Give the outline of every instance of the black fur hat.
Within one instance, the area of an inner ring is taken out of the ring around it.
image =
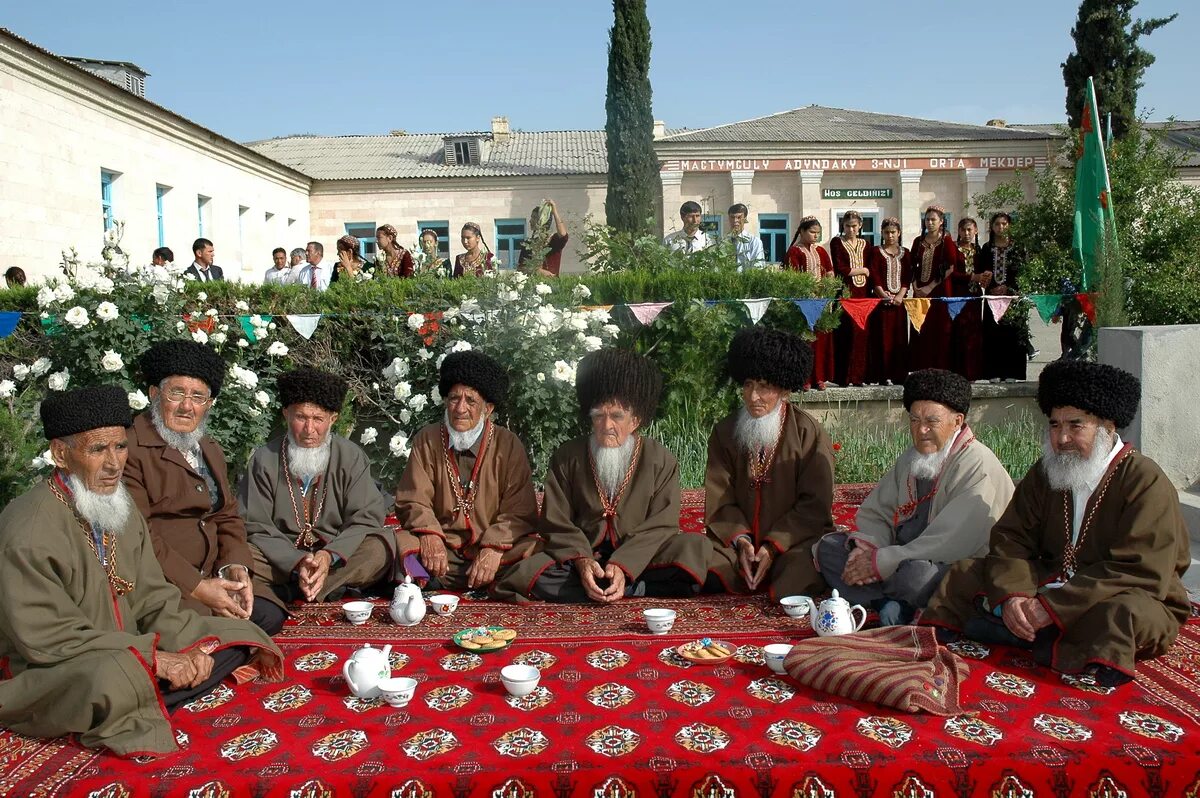
[[[798,335],[780,330],[755,325],[741,330],[734,336],[728,352],[727,369],[734,382],[740,385],[749,379],[759,379],[790,391],[799,390],[809,378],[813,365],[814,356],[812,347]]]
[[[577,369],[576,392],[582,414],[586,415],[594,408],[609,401],[615,401],[629,408],[638,418],[643,428],[652,421],[657,410],[663,384],[663,378],[657,366],[648,358],[625,349],[607,348],[590,353],[580,361]]]
[[[51,440],[105,427],[128,427],[133,423],[127,392],[119,386],[102,385],[86,387],[63,393],[51,392],[41,403],[40,412],[45,438]]]
[[[180,339],[159,342],[151,346],[140,358],[140,367],[147,385],[158,386],[165,379],[172,376],[193,377],[205,381],[214,399],[220,394],[226,371],[226,363],[213,349],[193,341]]]
[[[1068,406],[1075,407],[1114,423],[1117,428],[1125,428],[1131,423],[1137,411],[1140,400],[1141,386],[1139,379],[1126,371],[1111,365],[1082,361],[1059,360],[1047,365],[1040,374],[1037,399],[1043,413],[1049,417],[1054,408]]]
[[[910,411],[913,403],[917,401],[934,401],[965,415],[969,410],[971,402],[971,385],[963,376],[944,369],[925,369],[910,373],[905,379],[903,397],[905,410]]]
[[[309,368],[293,370],[280,376],[276,382],[282,408],[287,408],[295,404],[312,403],[332,413],[340,413],[348,388],[347,381],[337,375]]]
[[[444,400],[448,396],[455,385],[464,385],[474,389],[489,403],[499,409],[503,407],[508,395],[509,379],[505,370],[495,359],[478,350],[467,350],[453,353],[446,356],[440,368],[439,391]]]

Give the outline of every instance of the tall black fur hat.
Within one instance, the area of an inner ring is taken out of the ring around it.
[[[1058,360],[1046,366],[1040,374],[1037,399],[1043,413],[1049,417],[1054,408],[1068,406],[1079,408],[1114,423],[1117,428],[1127,427],[1132,421],[1137,411],[1140,400],[1141,388],[1140,379],[1117,367],[1100,363]]]
[[[509,378],[504,368],[493,358],[478,350],[467,350],[453,353],[446,356],[440,368],[439,391],[443,399],[449,395],[453,387],[460,384],[474,389],[489,403],[493,404],[498,409],[503,407],[507,398],[509,386]]]
[[[312,403],[332,413],[340,412],[349,386],[346,380],[336,375],[310,368],[302,368],[281,375],[278,379],[277,384],[281,405],[285,409],[295,404]]]
[[[140,358],[140,367],[147,385],[157,386],[165,379],[172,376],[194,377],[205,382],[214,398],[219,395],[226,374],[226,364],[214,350],[197,342],[179,339],[159,342],[151,346]]]
[[[784,331],[755,325],[741,330],[733,338],[728,353],[727,370],[734,382],[740,385],[749,379],[763,380],[773,385],[792,391],[799,390],[808,379],[812,371],[814,356],[812,347],[798,335]]]
[[[971,384],[962,376],[944,369],[925,369],[910,373],[905,379],[903,397],[905,411],[911,410],[912,404],[917,401],[934,401],[965,415],[969,410],[971,402]]]
[[[580,361],[577,369],[576,392],[582,413],[586,415],[594,408],[609,401],[615,401],[629,408],[639,419],[643,427],[652,421],[656,413],[663,385],[662,375],[657,366],[648,358],[625,349],[607,348],[590,353]]]
[[[45,438],[51,440],[105,427],[128,427],[133,423],[127,392],[119,386],[102,385],[81,388],[67,392],[52,392],[41,403],[40,412]]]

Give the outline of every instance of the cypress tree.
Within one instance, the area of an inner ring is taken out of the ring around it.
[[[1061,66],[1066,87],[1066,107],[1070,128],[1079,129],[1084,105],[1088,76],[1094,76],[1099,114],[1102,122],[1111,111],[1113,137],[1122,139],[1136,122],[1138,90],[1142,87],[1144,71],[1155,61],[1155,56],[1138,45],[1138,39],[1176,19],[1177,13],[1168,17],[1133,21],[1130,13],[1138,0],[1081,0],[1076,23],[1071,32],[1076,48]]]
[[[635,234],[648,233],[654,216],[657,192],[658,162],[653,147],[652,91],[649,77],[651,46],[650,29],[645,0],[613,0],[614,24],[610,32],[606,103],[606,140],[608,167],[607,195],[605,205],[607,224],[620,231]]]

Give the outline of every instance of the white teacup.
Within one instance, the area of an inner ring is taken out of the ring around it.
[[[517,664],[511,664],[501,669],[500,675],[502,684],[510,695],[514,697],[523,697],[533,692],[537,687],[540,680],[540,671],[533,666]]]
[[[672,627],[677,615],[676,611],[662,608],[651,608],[643,611],[643,615],[649,630],[653,634],[666,634]]]
[[[408,677],[392,677],[381,680],[378,684],[379,694],[390,706],[398,708],[407,705],[413,697],[417,684],[416,680]]]
[[[448,594],[438,594],[430,597],[429,601],[436,613],[441,616],[448,616],[453,614],[457,607],[460,600],[459,596]]]
[[[342,606],[346,619],[354,625],[364,625],[370,617],[374,608],[372,603],[368,601],[355,601],[345,602]]]
[[[809,597],[800,595],[786,596],[780,600],[780,604],[786,614],[790,617],[798,618],[808,616],[812,600]]]
[[[793,647],[791,644],[781,643],[773,643],[762,647],[766,665],[774,672],[781,675],[785,672],[784,663],[785,658],[789,654]]]

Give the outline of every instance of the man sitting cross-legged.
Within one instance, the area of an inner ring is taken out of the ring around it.
[[[1058,361],[1044,368],[1039,379],[1038,404],[1049,420],[1043,455],[1020,483],[1009,506],[993,528],[987,555],[958,563],[950,571],[918,621],[984,641],[1031,647],[1034,659],[1065,673],[1085,673],[1102,686],[1116,686],[1133,678],[1136,661],[1165,654],[1191,610],[1181,577],[1190,564],[1189,541],[1176,490],[1157,464],[1122,441],[1116,430],[1132,423],[1140,400],[1140,383],[1134,376],[1113,366],[1081,361]]]
[[[964,419],[971,401],[971,386],[965,378],[945,370],[929,369],[910,373],[904,384],[904,399],[913,446],[904,452],[863,503],[856,517],[857,531],[849,535],[838,533],[825,536],[813,550],[826,581],[849,601],[877,608],[883,625],[911,622],[915,611],[924,607],[951,565],[961,559],[985,554],[990,530],[1008,504],[1013,492],[1013,481],[994,453],[976,438]]]

